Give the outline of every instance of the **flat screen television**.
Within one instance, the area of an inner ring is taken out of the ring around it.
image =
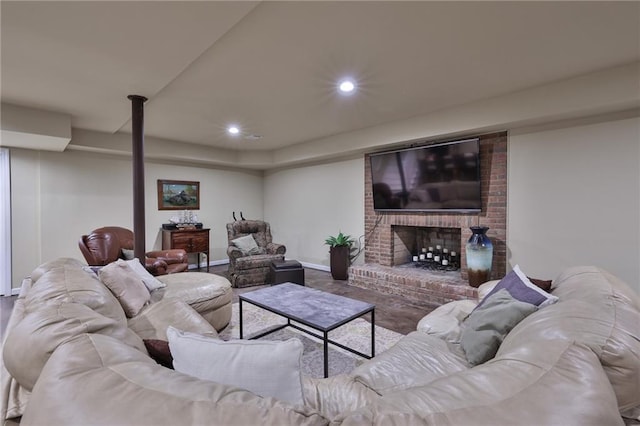
[[[441,212],[481,212],[481,195],[479,141],[478,138],[415,147],[370,155],[374,209],[378,211],[418,211]]]

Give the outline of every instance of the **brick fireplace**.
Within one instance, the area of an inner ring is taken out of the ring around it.
[[[487,234],[492,240],[494,247],[492,270],[492,279],[502,278],[506,271],[507,140],[506,132],[480,136],[482,212],[478,213],[389,212],[375,212],[373,204],[369,155],[365,155],[365,244],[364,265],[352,266],[349,272],[349,284],[390,294],[401,295],[414,304],[433,307],[450,301],[476,297],[478,291],[468,285],[466,259],[464,247],[471,234],[470,226],[489,226]],[[460,269],[456,271],[430,271],[412,267],[411,256],[424,246],[441,244],[458,253],[460,258]]]

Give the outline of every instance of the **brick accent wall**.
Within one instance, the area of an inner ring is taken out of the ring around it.
[[[486,226],[490,228],[487,234],[492,240],[494,247],[492,270],[492,279],[499,279],[506,274],[506,219],[507,197],[507,136],[505,132],[480,136],[480,155],[482,211],[478,213],[390,212],[376,212],[373,208],[373,198],[369,155],[365,155],[365,252],[364,257],[365,265],[350,267],[350,284],[366,288],[372,288],[386,293],[401,294],[412,298],[417,303],[425,303],[425,297],[433,298],[432,303],[443,303],[447,301],[467,298],[476,294],[473,290],[459,288],[454,290],[444,289],[440,292],[426,291],[416,293],[415,288],[427,288],[432,281],[437,288],[443,283],[459,287],[467,285],[467,267],[464,247],[471,234],[470,226]],[[408,286],[405,271],[395,272],[394,264],[395,242],[399,240],[391,229],[393,225],[442,228],[456,228],[460,230],[460,272],[447,272],[455,276],[444,279],[429,271],[412,271],[420,274],[419,283]],[[385,274],[386,278],[366,279],[371,277]]]

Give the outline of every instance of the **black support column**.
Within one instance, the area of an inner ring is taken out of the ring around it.
[[[129,95],[128,98],[132,103],[132,152],[133,174],[133,211],[134,221],[133,225],[134,239],[134,256],[139,259],[143,266],[145,263],[145,200],[144,181],[145,177],[144,170],[144,110],[143,105],[147,98],[137,95]]]

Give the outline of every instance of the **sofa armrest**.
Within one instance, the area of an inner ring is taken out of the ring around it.
[[[152,258],[145,258],[145,267],[153,276],[166,275],[167,273],[167,269],[168,265],[164,260]]]
[[[356,381],[352,375],[340,374],[328,378],[320,379],[304,376],[302,380],[303,386],[303,393],[305,406],[314,410],[324,417],[330,420],[334,420],[339,417],[342,413],[354,411],[360,408],[373,403],[380,399],[380,395],[360,382]]]
[[[414,387],[388,394],[376,404],[364,408],[356,412],[347,413],[342,425],[365,424],[394,424],[465,425],[469,424],[498,425],[532,424],[539,425],[563,424],[620,425],[624,424],[617,409],[615,395],[596,355],[588,348],[564,339],[542,341],[530,341],[503,357],[498,357],[484,364],[453,374],[449,373],[425,386]]]
[[[171,249],[167,250],[150,251],[146,253],[146,257],[162,260],[169,264],[184,263],[188,263],[188,256],[186,251],[182,249]]]
[[[417,331],[438,337],[448,342],[457,343],[460,339],[461,330],[460,326],[462,322],[471,312],[476,307],[478,302],[473,300],[460,300],[448,303],[439,307],[421,319],[417,326]]]
[[[237,259],[241,257],[245,257],[244,253],[238,248],[234,246],[229,246],[227,249],[227,254],[229,258],[231,263],[234,263]]]
[[[3,359],[2,352],[0,352],[0,424],[7,424],[6,420],[22,416],[31,392],[19,384],[12,376],[5,367]],[[24,296],[31,286],[31,279],[27,278],[23,280],[20,294],[14,303],[13,309],[10,316],[6,327],[5,336],[10,333],[13,329],[25,316],[25,309]]]
[[[266,247],[267,253],[270,254],[280,254],[284,255],[286,251],[286,249],[285,245],[274,243],[268,243]]]

